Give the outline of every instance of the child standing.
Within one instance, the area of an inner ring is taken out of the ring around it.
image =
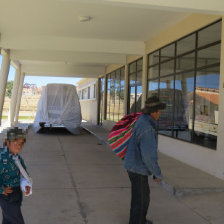
[[[5,147],[0,149],[0,205],[2,209],[3,219],[2,224],[24,224],[24,220],[21,212],[22,194],[21,188],[28,197],[32,192],[32,182],[26,171],[26,167],[23,160],[19,154],[22,150],[22,148],[26,140],[25,135],[22,130],[17,128],[14,128],[7,131],[7,138],[5,141]]]

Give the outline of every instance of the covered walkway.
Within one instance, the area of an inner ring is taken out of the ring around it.
[[[29,129],[27,143],[24,148],[23,155],[30,172],[32,175],[34,183],[33,195],[29,198],[25,198],[23,204],[23,212],[27,224],[59,224],[63,223],[68,224],[128,224],[130,196],[130,184],[126,172],[123,168],[122,161],[115,156],[106,145],[101,143],[95,136],[84,132],[79,136],[73,136],[65,133],[43,134],[35,134],[32,129]],[[176,197],[161,186],[150,181],[151,189],[151,205],[150,209],[151,217],[155,224],[205,224],[210,223],[219,224],[223,224],[224,217],[223,213],[224,207],[224,193],[214,193],[194,195],[187,195],[183,197]],[[169,177],[174,180],[178,173],[174,168],[175,164],[166,157],[162,157],[161,159],[165,173],[169,173]],[[179,168],[183,173],[182,185],[184,186],[187,168],[184,164],[178,164]],[[212,183],[218,183],[216,178],[208,180]]]

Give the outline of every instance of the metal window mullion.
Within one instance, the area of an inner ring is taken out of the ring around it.
[[[148,90],[149,87],[149,71],[148,73],[149,69],[149,55],[151,54],[148,54],[147,57],[147,66],[146,64],[147,72],[147,78],[146,91],[145,89],[146,93],[146,100],[148,97],[149,88]]]
[[[130,111],[130,72],[129,74],[130,68],[130,63],[128,66],[128,81],[127,79],[128,83],[128,88],[127,92],[128,90],[127,104],[127,112],[129,115]]]
[[[108,118],[110,121],[110,110],[111,96],[111,80],[110,76],[111,76],[109,73],[109,79],[108,83],[110,83],[110,87],[109,85],[110,88],[108,88],[109,90],[109,96],[110,96],[108,104],[109,104],[108,107],[109,111],[108,116],[109,114],[109,118]]]
[[[197,67],[197,61],[198,49],[197,51],[198,47],[198,30],[196,33],[195,51],[195,63],[194,78],[193,98],[193,109],[192,124],[192,134],[193,136],[192,137],[194,138],[194,132],[195,116],[195,109],[196,101],[195,103],[196,99],[196,83]]]
[[[175,42],[175,46],[174,57],[174,72],[173,79],[174,77],[173,81],[174,79],[173,94],[173,111],[172,120],[173,118],[172,123],[173,126],[172,127],[172,137],[174,137],[174,124],[175,116],[176,100],[176,96],[175,85],[176,75],[176,71],[177,57],[176,58],[177,54],[177,42]]]
[[[116,88],[116,71],[114,74],[114,95],[113,99],[114,103],[113,108],[113,122],[114,120],[115,106],[115,102]]]
[[[136,114],[136,110],[137,98],[137,61],[134,63],[136,63],[136,67],[135,65],[136,69],[135,72],[136,70],[135,75],[135,97],[134,104],[135,108],[134,106],[134,111]]]
[[[159,66],[158,71],[159,69],[158,74],[159,77],[158,78],[158,94],[160,97],[160,77],[161,63],[161,48],[159,51]]]
[[[118,121],[120,118],[120,101],[121,87],[121,69],[119,69],[119,74],[120,72],[119,79],[119,96],[118,94],[119,98],[118,96],[119,101],[118,114]]]
[[[98,78],[98,100],[97,105],[98,109],[97,120],[97,124],[100,125],[101,123],[102,109],[101,111],[102,101],[101,97],[102,99],[101,94],[101,84],[102,86],[101,82],[101,78]]]

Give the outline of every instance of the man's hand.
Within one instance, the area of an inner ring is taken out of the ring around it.
[[[161,179],[158,179],[157,177],[153,175],[153,178],[154,182],[159,183],[161,182]]]
[[[156,178],[155,177],[154,182],[159,183],[161,182],[161,179]]]
[[[29,195],[31,187],[29,186],[25,186],[26,192],[25,190],[25,195]]]
[[[5,187],[2,189],[4,189],[2,193],[3,194],[7,196],[7,195],[12,193],[13,191],[11,187]]]

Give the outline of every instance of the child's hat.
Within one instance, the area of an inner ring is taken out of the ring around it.
[[[23,130],[18,128],[19,127],[14,127],[16,128],[12,128],[7,131],[7,140],[12,141],[16,140],[17,139],[26,139],[26,136]]]

